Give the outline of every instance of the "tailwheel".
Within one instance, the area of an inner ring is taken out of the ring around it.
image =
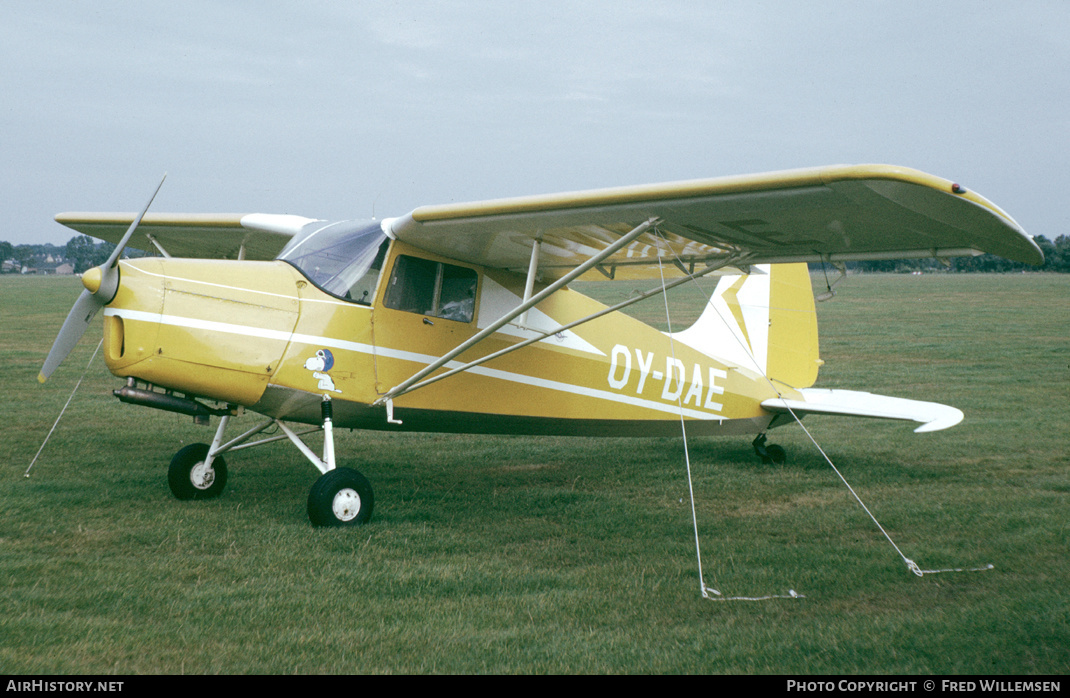
[[[340,467],[327,472],[317,479],[310,491],[307,507],[308,515],[313,526],[322,527],[339,527],[358,526],[370,521],[374,503],[373,491],[369,482],[359,471],[350,468]]]
[[[786,460],[786,451],[779,445],[774,444],[766,447],[768,458],[774,464],[783,464]]]
[[[208,463],[209,446],[205,444],[193,444],[178,451],[172,459],[168,472],[168,482],[173,495],[179,500],[197,500],[218,497],[225,489],[227,477],[226,465],[222,457],[216,457]]]
[[[766,444],[766,437],[764,433],[757,436],[752,443],[756,454],[762,459],[763,463],[767,464],[771,463],[776,464],[783,464],[786,460],[786,452],[781,446],[774,444]]]

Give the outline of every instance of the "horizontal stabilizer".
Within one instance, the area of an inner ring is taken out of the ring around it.
[[[804,389],[800,391],[805,400],[772,399],[761,402],[763,409],[779,413],[792,412],[801,417],[806,414],[821,414],[903,420],[919,422],[921,426],[915,429],[915,433],[935,431],[953,427],[963,419],[963,413],[956,408],[942,404],[873,394],[859,391],[824,389]]]

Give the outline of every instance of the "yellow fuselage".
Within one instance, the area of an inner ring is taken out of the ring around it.
[[[679,433],[681,412],[693,433],[742,433],[762,431],[773,417],[758,404],[778,394],[760,373],[715,358],[621,313],[612,313],[394,399],[394,416],[401,424],[387,422],[385,406],[372,406],[379,397],[516,306],[523,293],[524,276],[449,262],[473,271],[479,280],[470,322],[389,307],[384,303],[389,276],[384,274],[367,305],[328,295],[288,263],[145,258],[122,262],[120,289],[105,310],[105,359],[111,372],[189,395],[244,407],[280,419],[318,424],[323,395],[332,397],[336,426],[419,431],[596,435],[658,435]],[[525,327],[509,324],[441,370],[522,342],[536,324],[564,325],[605,308],[600,303],[565,288],[538,305]],[[399,255],[415,255],[430,261],[445,261],[395,241],[383,267],[388,270]],[[785,397],[795,392],[779,386]]]

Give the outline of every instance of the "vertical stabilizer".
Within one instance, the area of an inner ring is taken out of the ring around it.
[[[673,335],[674,339],[705,353],[747,369],[759,371],[770,378],[797,388],[810,387],[815,382],[820,364],[815,304],[807,264],[755,265],[751,274],[722,276],[709,302],[696,323],[689,328]]]

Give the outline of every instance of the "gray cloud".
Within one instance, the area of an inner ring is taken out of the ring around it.
[[[953,178],[995,200],[1031,232],[1051,237],[1070,232],[1070,218],[1057,195],[1067,188],[1070,4],[1059,2],[941,4],[917,2],[735,3],[463,3],[211,3],[0,3],[0,152],[4,152],[0,199],[7,217],[3,240],[64,243],[71,234],[50,220],[56,211],[136,209],[164,171],[171,173],[154,210],[294,213],[327,218],[399,215],[418,205],[848,162],[892,162]]]

